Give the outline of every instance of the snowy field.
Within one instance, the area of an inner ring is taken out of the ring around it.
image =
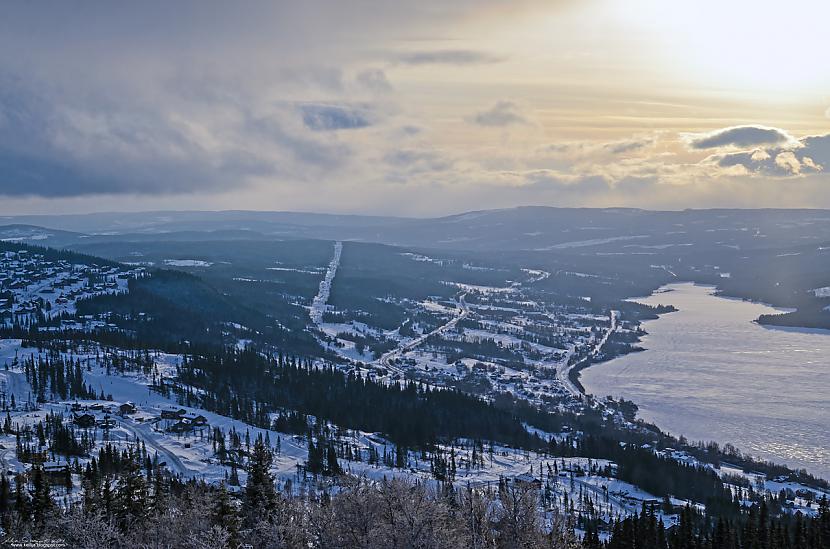
[[[0,345],[0,364],[9,366],[0,371],[0,385],[8,396],[15,394],[18,405],[10,414],[12,424],[33,426],[50,414],[63,414],[66,423],[71,422],[73,405],[89,408],[99,421],[108,418],[115,423],[105,431],[100,427],[89,428],[100,444],[110,443],[122,449],[143,441],[151,456],[157,456],[175,475],[215,482],[225,480],[231,473],[231,468],[217,459],[209,434],[214,427],[228,433],[233,429],[244,438],[254,439],[262,433],[278,451],[271,470],[283,487],[289,480],[296,490],[303,486],[313,488],[319,481],[306,476],[300,469],[306,460],[308,452],[307,442],[299,436],[260,429],[215,413],[191,407],[184,407],[188,412],[204,415],[209,426],[184,433],[169,432],[170,420],[160,419],[161,411],[180,405],[149,389],[150,378],[143,374],[109,375],[95,363],[94,353],[75,355],[84,365],[84,378],[93,388],[111,396],[113,400],[52,401],[36,405],[27,400],[32,390],[19,366],[15,366],[15,356],[21,361],[35,351],[20,347],[20,340],[1,340]],[[602,475],[615,465],[605,460],[592,460],[585,458],[551,458],[535,453],[496,446],[475,464],[470,448],[442,448],[454,453],[458,464],[455,482],[459,485],[497,486],[501,478],[511,479],[523,474],[542,481],[551,497],[573,502],[578,510],[589,504],[594,511],[606,519],[638,511],[642,501],[654,498],[632,486]],[[366,458],[371,449],[381,456],[395,447],[376,433],[347,431],[342,438],[365,456],[359,461],[340,461],[346,473],[374,480],[400,476],[434,483],[429,461],[422,460],[418,453],[410,452],[408,469],[395,469],[379,463],[370,464]],[[7,471],[22,471],[26,466],[15,458],[15,434],[2,434],[0,438],[0,466]],[[155,357],[158,374],[171,376],[181,357],[159,353]],[[118,406],[128,401],[136,406],[136,412],[126,415],[117,414]],[[241,485],[245,482],[246,472],[241,467],[237,472]],[[89,459],[81,457],[77,461],[83,466]],[[55,487],[58,496],[64,495],[61,487]],[[78,497],[79,490],[75,490],[69,499]],[[74,482],[77,487],[81,479],[75,477]],[[53,456],[58,463],[65,458]]]

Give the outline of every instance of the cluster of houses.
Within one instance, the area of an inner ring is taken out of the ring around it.
[[[75,264],[63,259],[47,259],[45,255],[29,250],[0,251],[0,322],[13,322],[24,319],[33,320],[40,312],[53,316],[63,312],[71,312],[73,304],[80,298],[119,292],[126,290],[127,279],[143,275],[144,269],[140,267],[127,270],[116,266],[106,266]]]
[[[183,408],[173,406],[162,409],[159,419],[167,421],[166,430],[173,432],[186,432],[207,427],[209,425],[206,417],[198,413],[190,412]]]
[[[117,426],[114,416],[128,417],[138,413],[137,407],[131,402],[126,402],[119,405],[99,403],[93,403],[85,405],[75,402],[71,407],[73,423],[80,428],[89,429],[94,428],[111,429]],[[171,406],[161,409],[158,415],[149,419],[139,415],[132,418],[138,422],[155,422],[167,431],[179,433],[190,432],[209,427],[208,419],[200,414],[192,412],[180,407]],[[54,484],[59,485],[64,482],[71,471],[69,461],[49,461],[47,452],[44,447],[37,461]]]
[[[72,404],[73,422],[76,426],[83,428],[97,427],[106,429],[115,427],[116,423],[112,416],[114,413],[124,417],[136,414],[137,410],[136,406],[129,401],[116,407],[99,403],[90,404],[86,406],[76,403]],[[141,416],[134,418],[138,423],[147,421],[159,424],[167,431],[181,433],[202,429],[209,426],[206,416],[179,407],[172,406],[161,409],[159,415],[148,420]]]
[[[73,418],[73,422],[77,427],[86,428],[99,427],[105,429],[109,429],[115,427],[116,423],[111,415],[113,412],[112,406],[96,403],[84,406],[76,402],[72,406]],[[121,408],[128,407],[132,407],[132,411],[135,412],[135,407],[130,403],[124,403],[119,408],[119,413]]]

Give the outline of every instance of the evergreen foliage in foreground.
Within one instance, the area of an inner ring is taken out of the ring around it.
[[[689,507],[681,510],[679,524],[668,530],[652,509],[644,508],[639,515],[612,523],[610,536],[603,542],[595,524],[588,524],[582,541],[573,529],[573,524],[555,509],[542,510],[539,492],[532,487],[503,481],[497,486],[479,489],[442,484],[428,485],[397,479],[372,482],[343,478],[336,491],[292,490],[288,484],[279,492],[269,469],[273,455],[261,438],[253,444],[246,485],[238,494],[231,494],[224,484],[213,486],[201,482],[172,480],[162,468],[145,463],[147,455],[140,446],[103,460],[83,473],[83,496],[73,504],[58,505],[50,493],[49,478],[39,466],[15,478],[13,490],[4,476],[0,478],[0,522],[5,533],[4,543],[32,540],[59,540],[74,548],[124,548],[175,547],[198,549],[236,548],[241,544],[272,548],[454,548],[653,549],[826,549],[830,540],[830,509],[826,498],[820,502],[817,517],[785,514],[777,498],[767,498],[730,520],[714,519]]]

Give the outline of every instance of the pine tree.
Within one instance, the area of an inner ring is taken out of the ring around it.
[[[26,487],[26,481],[25,476],[21,473],[17,473],[15,476],[15,509],[21,521],[28,522],[31,518],[31,502]]]
[[[168,490],[169,489],[165,473],[161,466],[155,465],[153,472],[153,495],[152,499],[153,511],[157,514],[161,513],[167,508]]]
[[[9,482],[6,475],[0,475],[0,515],[4,516],[8,513],[9,509],[10,501],[10,487]]]
[[[401,445],[397,445],[395,452],[395,467],[400,468],[404,468],[407,466],[407,462],[408,452],[407,448]]]
[[[117,517],[122,528],[126,529],[130,524],[142,521],[146,515],[148,498],[146,481],[139,464],[131,454],[124,464],[124,468],[119,479],[115,496]]]
[[[323,446],[323,441],[319,439],[317,445],[315,445],[311,434],[309,432],[308,439],[308,453],[306,463],[306,470],[315,475],[323,471],[323,459],[324,455]]]
[[[329,442],[326,453],[326,457],[327,465],[326,472],[330,475],[334,475],[334,476],[342,474],[342,469],[338,461],[334,446],[332,442]]]
[[[223,481],[219,486],[217,499],[212,511],[212,522],[224,528],[228,533],[230,537],[228,545],[231,547],[237,547],[239,534],[239,519],[236,508],[233,504],[231,497],[227,490],[226,486]]]
[[[248,475],[243,502],[243,515],[247,524],[252,524],[260,520],[267,519],[275,510],[277,503],[277,495],[274,483],[274,479],[270,471],[273,458],[271,452],[259,438],[254,444],[248,466]]]
[[[108,476],[103,479],[102,486],[101,497],[104,512],[107,517],[112,517],[115,506],[115,497],[112,490],[112,486],[110,478]]]
[[[47,516],[54,506],[54,502],[51,498],[48,478],[42,467],[36,466],[31,470],[33,488],[31,494],[32,498],[31,501],[32,517],[35,523],[42,526],[45,525]]]
[[[73,490],[73,484],[71,468],[67,465],[64,475],[64,484],[67,494]]]
[[[95,513],[98,508],[99,499],[99,495],[92,481],[87,478],[82,479],[83,501],[83,509],[85,514],[88,515]]]

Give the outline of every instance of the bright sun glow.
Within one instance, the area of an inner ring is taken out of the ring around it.
[[[653,33],[661,50],[673,67],[694,80],[725,87],[796,95],[826,93],[830,77],[826,57],[830,44],[827,26],[830,19],[830,3],[819,0],[796,0],[784,3],[767,1],[735,0],[697,0],[693,2],[679,2],[660,0],[635,0],[631,2],[620,2],[617,8],[621,17],[636,32]]]

